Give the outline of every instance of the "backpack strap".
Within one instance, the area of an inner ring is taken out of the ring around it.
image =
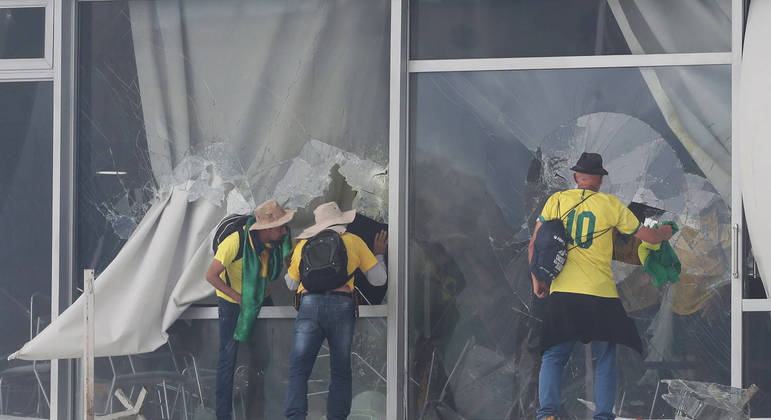
[[[597,194],[597,192],[594,193],[584,198],[583,198],[577,203],[565,212],[565,214],[560,216],[559,219],[564,219],[570,212],[581,204],[586,201],[593,196]],[[559,207],[559,197],[558,200],[558,215],[560,214]]]

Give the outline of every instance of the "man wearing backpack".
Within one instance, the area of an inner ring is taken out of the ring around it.
[[[216,416],[218,420],[231,419],[232,407],[233,379],[239,343],[249,338],[261,306],[272,305],[268,283],[278,277],[289,254],[287,223],[293,218],[296,210],[284,210],[274,199],[263,203],[255,209],[253,218],[246,216],[230,216],[223,221],[216,231],[225,238],[215,238],[215,256],[206,273],[206,280],[216,288],[219,314],[219,354],[216,377]]]
[[[602,157],[596,153],[583,153],[573,169],[577,188],[553,194],[546,203],[536,225],[529,247],[529,262],[534,261],[533,248],[540,227],[549,220],[562,219],[567,233],[568,250],[566,263],[550,285],[531,274],[534,294],[540,298],[547,298],[541,341],[542,362],[539,378],[539,400],[538,419],[554,419],[559,411],[561,400],[561,384],[562,372],[577,341],[592,343],[592,352],[596,360],[594,380],[595,419],[614,419],[613,408],[615,402],[617,373],[616,358],[616,343],[625,344],[641,353],[642,345],[634,323],[627,315],[619,298],[611,268],[614,229],[623,234],[632,235],[648,243],[659,243],[670,238],[673,234],[670,226],[654,229],[643,227],[633,213],[615,196],[599,192],[603,177],[609,173],[602,167]]]
[[[382,231],[376,235],[372,252],[360,237],[346,231],[346,226],[355,219],[355,210],[341,212],[336,202],[329,202],[319,206],[314,210],[315,224],[304,231],[298,236],[299,241],[293,253],[290,266],[285,277],[289,288],[297,291],[299,303],[290,356],[289,382],[284,409],[284,413],[288,419],[305,419],[307,414],[307,383],[320,347],[326,337],[329,345],[331,378],[327,403],[327,420],[346,419],[351,410],[352,390],[351,351],[356,310],[353,280],[354,271],[359,268],[373,286],[383,285],[387,280],[383,255],[386,251],[387,237],[386,232]]]

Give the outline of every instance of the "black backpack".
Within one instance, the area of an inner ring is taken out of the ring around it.
[[[557,212],[560,217],[543,222],[537,232],[533,245],[533,252],[530,264],[530,271],[538,281],[544,281],[550,285],[552,280],[561,272],[567,260],[568,252],[569,237],[564,225],[563,220],[571,211],[595,194],[584,198],[563,214],[560,213],[558,200],[558,207]]]
[[[568,252],[567,245],[568,242],[567,233],[561,218],[557,218],[542,223],[536,235],[534,242],[532,258],[530,264],[530,270],[537,280],[544,281],[548,284],[560,273],[567,259]]]
[[[351,277],[347,271],[348,260],[345,245],[340,235],[332,229],[326,229],[307,240],[302,249],[300,265],[300,280],[304,288],[310,293],[319,293],[335,289],[345,284]]]
[[[234,261],[243,257],[244,229],[247,221],[253,215],[247,215],[234,214],[226,216],[218,225],[212,242],[212,251],[216,254],[219,244],[232,233],[237,232],[239,239],[239,247]],[[226,279],[226,284],[230,287],[230,280],[226,269],[225,273]]]

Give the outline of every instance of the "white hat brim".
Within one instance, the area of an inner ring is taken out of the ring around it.
[[[343,212],[341,216],[333,219],[329,219],[311,226],[302,231],[297,237],[297,239],[306,239],[314,236],[323,230],[327,229],[331,229],[341,234],[345,232],[348,224],[350,224],[355,218],[356,214],[356,210],[348,210],[350,211]]]
[[[264,230],[283,225],[291,221],[295,214],[297,210],[285,210],[285,215],[281,218],[277,220],[270,223],[260,224],[256,222],[251,225],[249,229],[250,231],[259,230]]]

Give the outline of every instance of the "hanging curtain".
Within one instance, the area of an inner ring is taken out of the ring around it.
[[[311,139],[321,140],[342,156],[361,156],[384,164],[387,160],[388,70],[388,2],[333,1],[235,0],[221,2],[162,0],[130,2],[130,14],[133,40],[151,168],[158,187],[158,197],[118,255],[96,280],[96,356],[119,355],[152,351],[167,341],[167,330],[189,305],[214,293],[203,276],[213,256],[210,249],[212,229],[227,213],[248,211],[277,192],[290,199],[292,194],[274,190]],[[82,297],[70,306],[46,329],[11,357],[26,359],[78,358],[82,352]]]
[[[708,72],[700,72],[698,76],[688,72],[687,67],[666,68],[640,68],[641,73],[669,126],[703,173],[707,177],[729,207],[731,203],[731,133],[730,118],[723,124],[717,123],[711,115],[730,114],[731,107],[730,95],[709,88],[717,80],[726,77],[731,71],[730,66],[711,67]],[[606,0],[630,49],[633,54],[674,53],[695,51],[702,52],[731,52],[730,0],[711,0],[700,2],[671,2]],[[709,36],[700,36],[699,27],[713,28]]]

